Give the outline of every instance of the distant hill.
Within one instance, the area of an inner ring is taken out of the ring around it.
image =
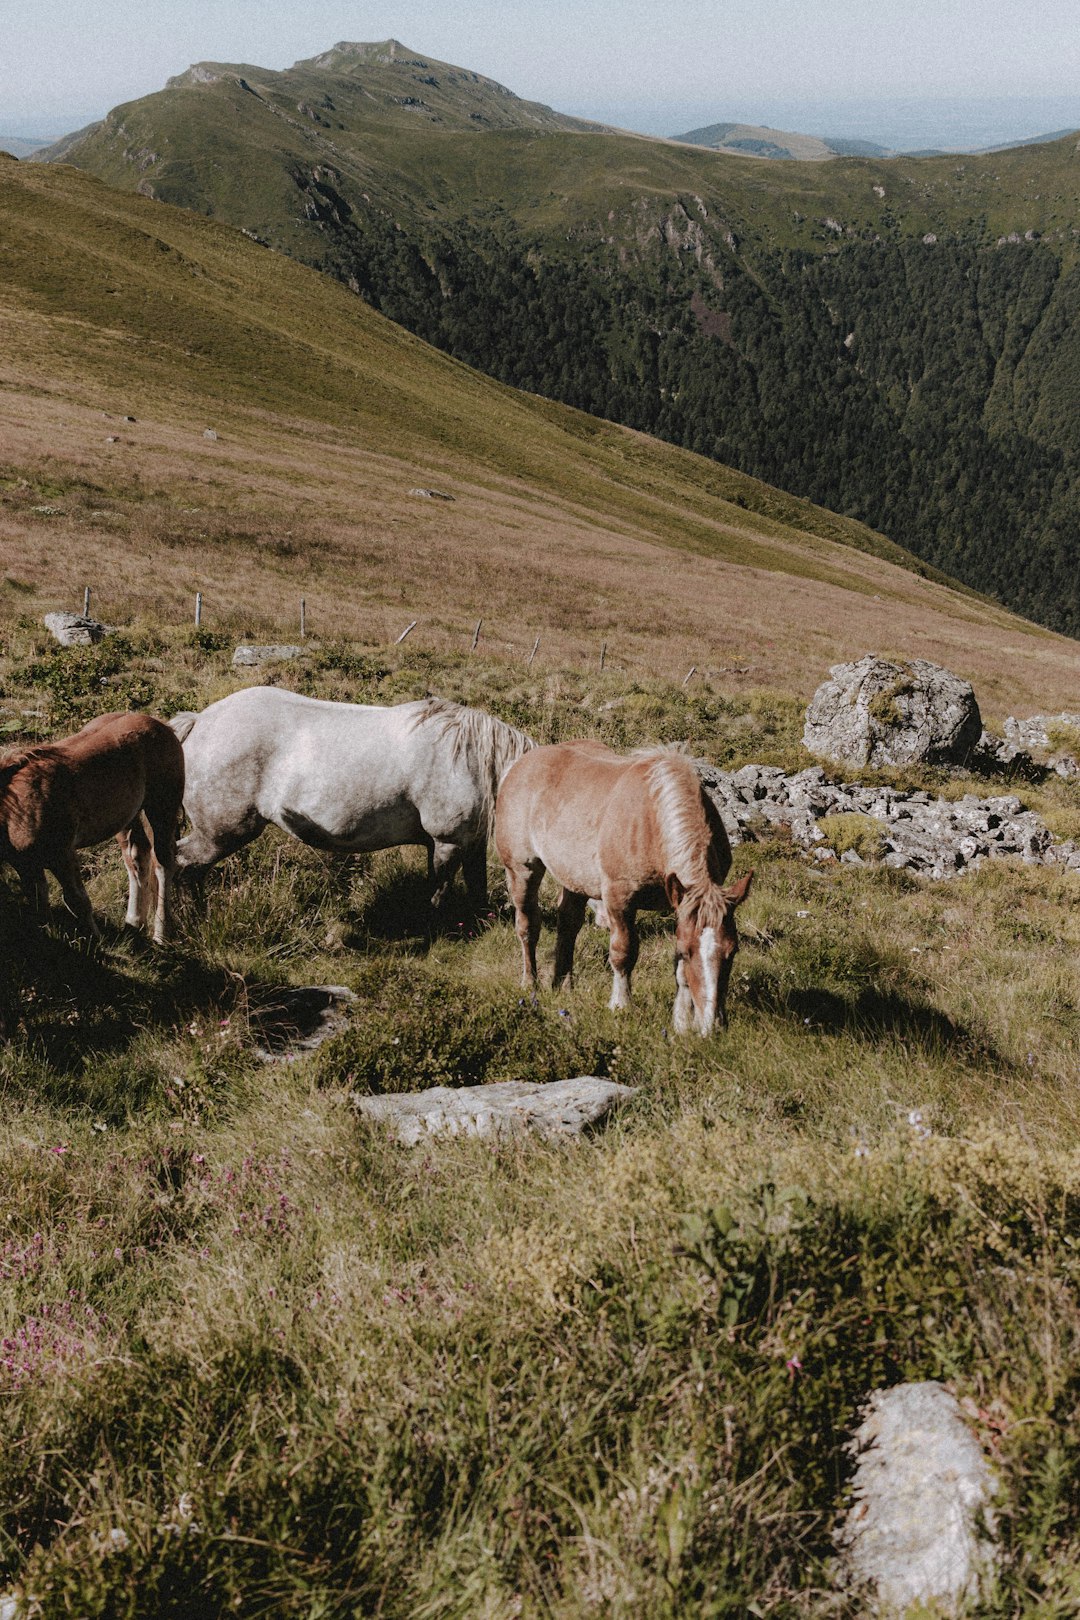
[[[832,139],[794,133],[739,123],[717,123],[671,137],[676,141],[730,154],[793,161],[822,161],[838,156],[861,156],[879,158],[891,155],[889,149],[868,141],[840,138]]]
[[[44,140],[37,140],[0,134],[0,152],[6,152],[19,159],[25,159],[46,148],[50,143]]]
[[[1080,166],[1074,137],[978,156],[930,158],[845,156],[776,162],[593,126],[519,99],[500,85],[393,43],[340,46],[278,74],[244,65],[198,64],[163,91],[113,110],[99,126],[45,154],[87,169],[113,185],[208,214],[332,276],[427,341],[502,381],[669,440],[871,525],[935,566],[1057,628],[1080,631]]]

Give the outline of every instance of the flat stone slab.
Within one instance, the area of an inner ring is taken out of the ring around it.
[[[322,985],[302,987],[285,987],[265,994],[263,999],[255,999],[250,1013],[251,1028],[257,1039],[255,1054],[261,1061],[269,1063],[292,1062],[308,1055],[346,1027],[349,1006],[357,1001],[356,993],[344,986]]]
[[[299,645],[281,644],[268,644],[266,645],[238,645],[234,651],[232,662],[234,666],[254,666],[285,661],[301,656],[305,649]]]
[[[541,1083],[507,1081],[462,1088],[435,1087],[416,1093],[392,1093],[371,1096],[354,1093],[352,1100],[360,1115],[388,1127],[400,1143],[411,1147],[434,1136],[473,1136],[497,1139],[531,1130],[552,1141],[577,1136],[635,1095],[638,1089],[594,1076],[582,1076],[555,1082]]]
[[[875,1392],[864,1409],[866,1416],[849,1447],[857,1458],[852,1505],[837,1540],[842,1556],[846,1584],[868,1591],[876,1600],[874,1613],[902,1616],[913,1606],[934,1606],[934,1613],[954,1615],[975,1599],[997,1556],[992,1503],[998,1483],[955,1398],[938,1382],[926,1381]]]

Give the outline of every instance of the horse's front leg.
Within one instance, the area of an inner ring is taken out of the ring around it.
[[[24,897],[36,921],[43,924],[47,921],[49,908],[47,879],[44,867],[25,864],[19,866],[19,877]]]
[[[631,908],[625,909],[604,895],[604,902],[610,925],[609,964],[613,972],[614,982],[609,1006],[611,1010],[619,1010],[629,1005],[631,997],[631,976],[638,957],[638,939],[635,914]]]
[[[60,883],[65,904],[85,930],[95,940],[100,940],[102,936],[95,917],[90,899],[78,865],[76,854],[73,850],[69,855],[59,860],[52,868]]]
[[[573,959],[576,940],[584,921],[586,911],[587,897],[569,890],[563,887],[559,896],[553,987],[557,989],[564,980],[573,978]]]
[[[517,869],[506,868],[506,878],[511,900],[515,908],[515,929],[521,945],[523,962],[523,984],[525,988],[535,990],[537,974],[536,967],[536,948],[540,932],[540,914],[538,896],[545,869],[544,865],[537,858]]]
[[[428,846],[428,863],[429,879],[433,886],[430,905],[437,909],[445,898],[462,857],[462,852],[459,846],[438,840],[432,839]]]

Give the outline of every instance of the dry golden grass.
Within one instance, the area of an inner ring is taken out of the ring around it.
[[[94,405],[73,399],[70,382],[34,389],[9,371],[0,379],[0,450],[7,475],[0,490],[5,616],[81,606],[83,585],[91,585],[95,612],[111,622],[174,621],[192,613],[195,590],[204,593],[204,623],[266,638],[296,636],[299,598],[306,596],[309,632],[376,644],[391,640],[416,617],[415,643],[439,651],[462,648],[481,616],[485,650],[524,660],[540,634],[539,664],[595,663],[605,641],[609,666],[681,679],[692,666],[733,689],[772,685],[808,696],[832,663],[871,651],[944,663],[972,680],[989,721],[1008,713],[1080,707],[1080,665],[1076,644],[875,557],[813,537],[828,578],[805,578],[783,571],[803,538],[789,531],[772,539],[773,570],[673,547],[679,516],[661,509],[610,523],[576,503],[451,458],[396,457],[366,450],[348,435],[315,423],[238,412],[228,423],[214,412],[218,441],[171,416],[128,423]],[[424,500],[409,493],[415,486],[445,489],[455,501]],[[720,552],[732,526],[718,517],[712,524]]]

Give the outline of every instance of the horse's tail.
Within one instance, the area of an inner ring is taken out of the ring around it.
[[[525,753],[536,746],[535,740],[525,732],[506,723],[479,709],[463,707],[460,712],[460,724],[475,761],[477,783],[480,799],[479,820],[486,839],[490,839],[493,832],[496,796],[502,779],[509,767]]]
[[[185,741],[199,716],[196,712],[182,711],[171,717],[168,724],[182,744]]]

